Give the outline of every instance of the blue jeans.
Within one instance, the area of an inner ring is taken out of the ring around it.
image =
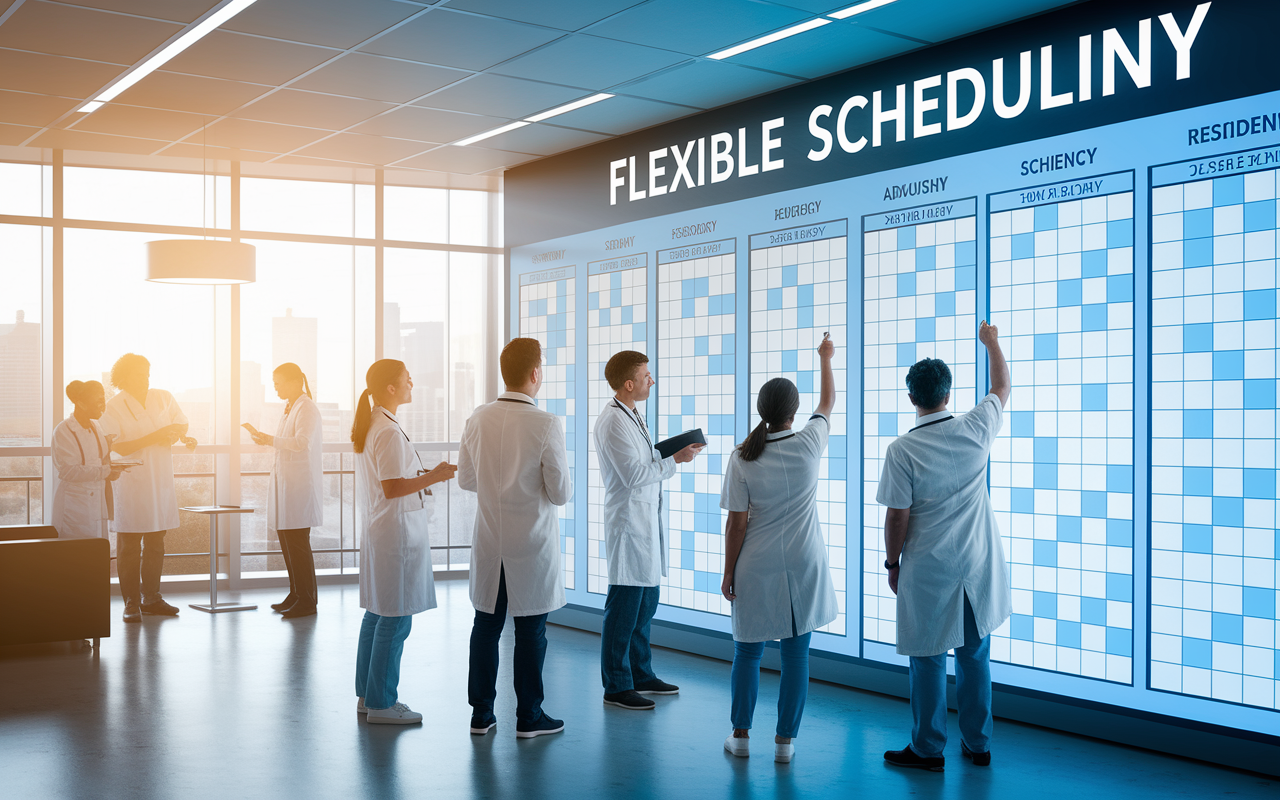
[[[360,631],[358,644],[355,687],[357,695],[364,698],[366,707],[372,709],[386,709],[396,704],[398,697],[397,692],[404,642],[411,630],[412,616],[382,616],[366,611]]]
[[[811,632],[800,635],[780,640],[781,658],[781,680],[778,708],[777,736],[787,738],[797,737],[806,700],[809,677],[809,648]],[[735,655],[731,670],[731,724],[735,729],[750,730],[758,694],[760,664],[765,642],[735,642]]]
[[[964,603],[964,645],[955,649],[956,663],[956,678],[959,724],[963,742],[975,753],[988,752],[993,728],[991,707],[992,697],[989,657],[989,637],[979,637],[972,608],[966,595]],[[909,673],[913,726],[911,747],[919,755],[927,758],[942,757],[947,741],[947,692],[946,653],[928,657],[911,657]]]
[[[476,716],[491,714],[496,696],[496,685],[499,662],[499,641],[506,619],[508,601],[504,568],[500,573],[500,580],[494,613],[490,614],[476,609],[470,643],[468,699]],[[537,722],[543,715],[541,704],[544,698],[542,674],[547,644],[545,633],[547,614],[515,617],[515,645],[513,663],[513,680],[517,701],[517,722],[529,724]]]
[[[651,622],[658,606],[660,587],[624,586],[610,585],[607,592],[601,635],[601,676],[606,695],[632,690],[658,680],[652,669],[652,655],[650,643]]]

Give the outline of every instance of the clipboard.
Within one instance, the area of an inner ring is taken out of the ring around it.
[[[654,445],[664,459],[670,457],[691,444],[707,444],[701,428],[695,428],[671,437]]]

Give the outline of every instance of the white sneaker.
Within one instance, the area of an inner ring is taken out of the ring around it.
[[[368,714],[368,709],[365,704],[363,697],[358,697],[358,701],[357,703],[356,710],[358,714]]]
[[[423,714],[412,711],[405,703],[397,703],[388,709],[367,709],[367,721],[371,724],[413,724],[422,722]]]
[[[790,743],[783,744],[779,743],[775,743],[775,762],[780,763],[787,763],[791,762],[795,751],[794,744]]]
[[[738,757],[749,757],[749,738],[735,738],[732,734],[724,741],[724,749],[731,754]]]

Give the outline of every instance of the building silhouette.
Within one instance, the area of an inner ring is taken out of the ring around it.
[[[25,322],[25,311],[17,310],[14,324],[0,324],[0,444],[40,443],[43,397],[41,381],[42,369],[42,333],[40,323]]]
[[[318,399],[318,388],[322,382],[318,370],[318,319],[313,317],[294,317],[292,308],[287,308],[285,316],[272,318],[272,362],[266,372],[270,372],[282,363],[291,362],[297,364],[307,377],[311,390],[312,396]]]

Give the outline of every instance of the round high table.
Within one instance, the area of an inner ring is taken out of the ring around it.
[[[210,602],[206,604],[190,604],[191,608],[209,613],[216,613],[245,610],[253,610],[257,608],[256,604],[223,603],[219,604],[217,600],[217,519],[219,515],[230,514],[253,514],[255,509],[236,506],[217,505],[219,506],[199,506],[183,507],[179,510],[208,516],[210,528]]]

